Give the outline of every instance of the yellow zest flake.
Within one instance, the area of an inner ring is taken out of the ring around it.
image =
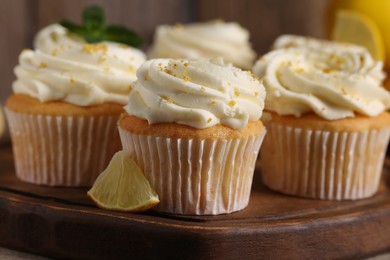
[[[71,80],[69,80],[71,84],[74,84],[75,82],[76,81],[72,78],[69,79]]]
[[[172,104],[173,102],[174,101],[166,96],[161,96],[162,98],[166,100],[169,104]]]
[[[145,81],[149,80],[148,79],[147,75],[145,75],[144,78]]]
[[[61,51],[65,50],[65,46],[62,44],[59,46]],[[71,48],[70,44],[68,47]]]
[[[211,103],[210,101],[210,105],[216,105],[216,101],[212,101]]]
[[[134,68],[133,67],[129,67],[128,66],[127,71],[133,74],[136,72]]]
[[[247,76],[253,77],[253,73],[251,71],[247,71],[245,72],[249,75]]]
[[[41,62],[39,66],[39,68],[46,68],[47,66],[47,64],[43,62]]]
[[[301,54],[301,52],[297,50],[294,52],[294,53],[296,57],[300,56]],[[291,64],[291,61],[290,62]]]
[[[172,75],[172,71],[168,69],[165,69],[165,72],[170,75]]]
[[[239,97],[240,93],[237,87],[236,89],[235,87],[234,92],[237,97],[238,95]]]
[[[326,73],[330,73],[336,71],[330,68],[326,68],[322,70],[324,71],[322,72]]]
[[[183,80],[187,82],[190,81],[190,77],[186,75],[183,75]]]
[[[108,48],[106,44],[84,44],[84,45],[82,50],[87,53],[92,54],[101,51],[104,53],[108,51],[107,50]]]
[[[176,23],[175,25],[175,29],[178,30],[182,30],[183,29],[183,25],[180,23]]]
[[[209,124],[212,120],[212,118],[208,118],[207,124],[208,122]]]
[[[51,34],[50,36],[54,42],[57,42],[58,40],[58,35],[56,34]]]
[[[236,102],[232,100],[233,101],[231,101],[227,104],[231,107],[235,106],[236,104]]]
[[[341,91],[343,95],[347,95],[348,94],[346,90],[344,89],[346,88],[341,88]]]
[[[204,92],[206,91],[206,88],[202,86],[200,89],[203,93]]]
[[[188,63],[184,63],[184,67],[188,67],[190,65]]]
[[[304,69],[300,68],[294,68],[294,72],[295,72],[299,74],[303,74],[304,73]]]
[[[254,94],[256,97],[260,94],[258,92],[254,92]]]
[[[330,58],[332,60],[338,65],[341,65],[345,63],[346,61],[346,59],[338,56],[334,54],[332,54]],[[360,58],[362,58],[361,56]]]
[[[106,61],[106,58],[104,56],[100,56],[99,58],[99,62],[102,63]]]
[[[51,52],[52,57],[53,56],[57,56],[58,52],[58,49],[53,49]]]
[[[175,69],[176,70],[178,65],[177,64],[173,64],[173,69]]]
[[[346,63],[348,61],[346,59],[342,58],[338,58],[337,63],[338,65],[342,65]],[[364,63],[364,57],[362,57],[360,58],[362,63]]]
[[[125,44],[119,44],[119,47],[123,49],[127,49],[129,47]]]

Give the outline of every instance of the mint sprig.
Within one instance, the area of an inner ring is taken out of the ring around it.
[[[83,25],[80,26],[68,21],[61,21],[60,24],[71,32],[76,34],[82,37],[86,42],[91,43],[95,43],[103,41],[110,41],[117,42],[129,45],[135,47],[140,47],[142,44],[142,38],[138,34],[131,30],[127,28],[120,25],[113,25],[105,26],[105,16],[104,12],[102,8],[98,6],[90,6],[84,10],[82,15],[83,21]]]

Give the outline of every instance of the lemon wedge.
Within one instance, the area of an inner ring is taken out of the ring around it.
[[[129,154],[124,151],[118,151],[113,157],[107,168],[100,174],[87,194],[98,206],[104,209],[131,212],[140,212],[148,209],[159,203],[159,199],[157,194],[151,187],[148,181],[135,162],[131,159]]]
[[[352,43],[366,47],[373,57],[375,59],[383,61],[385,60],[385,51],[383,39],[379,29],[375,23],[368,17],[360,13],[355,11],[345,10],[340,9],[336,13],[335,23],[333,28],[332,35],[332,40],[342,42]]]

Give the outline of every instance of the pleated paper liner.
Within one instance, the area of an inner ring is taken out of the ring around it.
[[[17,177],[24,181],[36,184],[40,184],[54,186],[90,186],[101,172],[105,169],[115,152],[121,149],[120,141],[116,123],[119,117],[115,115],[90,117],[72,116],[30,115],[29,114],[19,113],[6,109],[6,114],[10,129],[13,147]]]
[[[390,128],[376,129],[364,132],[334,132],[303,129],[272,123],[267,127],[268,131],[261,150],[262,179],[265,185],[272,189],[288,194],[318,199],[341,200],[349,200],[366,198],[375,194],[378,189],[387,145],[390,133]]]
[[[119,128],[123,149],[130,152],[159,196],[161,202],[153,209],[162,212],[178,214],[205,215],[212,215],[228,213],[241,210],[248,205],[255,165],[259,149],[265,134],[265,130],[258,135],[243,139],[217,140],[209,140],[182,138],[171,138],[136,135]]]

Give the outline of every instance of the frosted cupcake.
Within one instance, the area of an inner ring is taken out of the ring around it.
[[[218,20],[208,22],[187,24],[187,25],[178,24],[174,26],[164,25],[157,27],[154,38],[154,43],[148,54],[149,58],[181,58],[206,60],[218,57],[224,58],[225,62],[231,63],[236,66],[244,69],[248,69],[252,68],[254,61],[256,57],[256,53],[252,50],[249,40],[249,32],[238,24],[233,22],[226,23]]]
[[[284,193],[319,199],[332,199],[336,200],[365,198],[376,194],[381,177],[383,162],[390,132],[390,114],[384,111],[390,107],[390,94],[381,86],[384,76],[381,63],[374,61],[366,49],[358,46],[342,44],[295,36],[281,36],[274,45],[275,49],[258,60],[253,69],[255,75],[263,78],[267,93],[265,109],[269,112],[264,120],[268,130],[261,153],[263,183],[270,188]]]
[[[17,176],[24,181],[39,184],[62,186],[86,186],[91,185],[100,172],[104,169],[114,153],[121,148],[116,124],[136,77],[136,71],[146,56],[139,50],[119,43],[107,42],[88,44],[79,36],[70,33],[58,23],[45,28],[38,33],[34,41],[35,50],[24,50],[19,56],[19,65],[14,69],[17,79],[13,84],[14,94],[7,99],[6,109],[12,140]]]
[[[234,67],[225,65],[221,60],[207,61],[197,61],[162,59],[146,61],[137,72],[138,79],[133,90],[129,96],[129,103],[125,108],[126,112],[119,121],[119,129],[124,150],[129,151],[145,174],[161,201],[155,209],[162,212],[181,214],[209,215],[229,213],[243,209],[248,204],[256,158],[266,130],[259,119],[263,111],[265,93],[263,85],[249,73]]]

